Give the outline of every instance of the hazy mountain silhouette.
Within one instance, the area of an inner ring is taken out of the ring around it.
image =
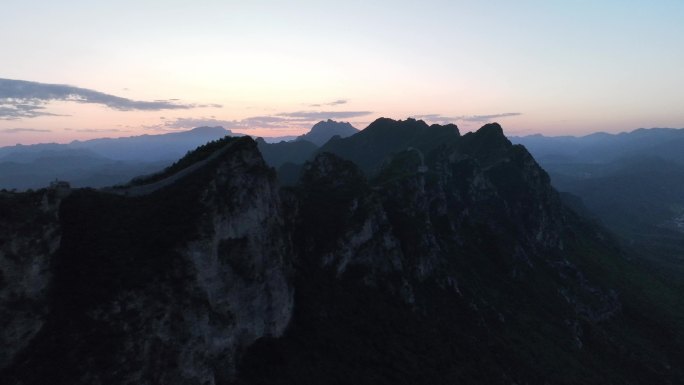
[[[337,122],[329,119],[326,121],[321,121],[315,124],[309,132],[296,138],[297,141],[303,140],[308,141],[320,147],[323,145],[333,137],[336,136],[343,138],[356,134],[359,130],[355,128],[348,122]]]
[[[0,147],[0,188],[11,189],[43,188],[56,179],[68,180],[74,187],[100,187],[123,183],[138,175],[152,173],[160,170],[189,151],[208,142],[228,136],[243,136],[221,127],[198,127],[188,131],[116,138],[104,138],[60,144],[53,143]],[[302,164],[311,157],[318,146],[311,143],[309,139],[326,142],[333,135],[348,136],[358,131],[348,123],[342,123],[330,120],[319,122],[306,134],[299,137],[291,136],[283,137],[263,138],[259,141],[261,150],[267,162],[276,169],[286,162]]]
[[[510,137],[512,142],[525,145],[536,157],[542,164],[561,163],[605,163],[635,156],[656,156],[679,163],[684,164],[684,135],[684,129],[657,128],[647,129],[642,128],[631,132],[617,134],[597,133],[580,137],[565,136],[553,137],[548,137],[541,135],[535,135],[520,137]]]
[[[15,188],[20,189],[44,187],[56,179],[68,180],[74,187],[101,187],[126,182],[137,175],[146,174],[160,170],[188,152],[198,146],[234,133],[221,127],[199,127],[188,131],[154,135],[146,135],[116,138],[106,138],[60,144],[51,143],[45,144],[8,146],[0,148],[0,188],[10,189]]]
[[[188,131],[151,135],[144,135],[115,138],[106,138],[76,141],[66,144],[49,143],[45,144],[6,146],[0,148],[0,161],[7,160],[17,161],[23,157],[30,157],[30,153],[40,153],[47,150],[58,150],[62,151],[70,149],[89,150],[99,156],[113,160],[130,161],[146,161],[175,160],[196,147],[209,141],[219,139],[227,135],[235,135],[229,130],[219,127],[199,127]]]
[[[145,162],[116,161],[100,156],[89,150],[83,149],[63,149],[61,150],[49,150],[23,153],[18,156],[10,155],[7,159],[16,159],[16,161],[0,160],[0,188],[11,189],[35,189],[45,187],[56,179],[68,181],[75,187],[101,187],[127,181],[138,175],[157,171],[168,165],[169,161]]]
[[[73,142],[68,145],[73,148],[86,148],[100,155],[114,160],[137,161],[144,161],[175,160],[194,148],[207,142],[228,136],[239,135],[220,127],[198,127],[191,130],[180,132],[152,135],[146,135],[116,138],[107,138]]]
[[[524,144],[549,173],[555,187],[579,196],[589,210],[612,230],[619,234],[630,248],[639,249],[642,256],[646,256],[658,266],[664,266],[668,272],[684,273],[684,264],[681,260],[684,250],[684,226],[677,225],[684,217],[684,129],[642,129],[615,135],[602,133],[579,137],[546,137],[538,135],[525,137],[512,137],[511,141]]]

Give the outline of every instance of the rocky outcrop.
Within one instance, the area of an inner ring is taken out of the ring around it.
[[[532,263],[525,255],[541,254],[562,249],[562,234],[564,223],[564,209],[556,192],[550,187],[548,176],[522,147],[510,145],[498,126],[486,126],[476,133],[467,135],[456,144],[438,149],[427,164],[421,151],[414,148],[395,154],[374,179],[369,183],[356,166],[329,153],[323,153],[305,167],[300,200],[303,208],[301,221],[309,238],[301,243],[310,245],[327,243],[329,250],[323,250],[321,258],[326,264],[339,259],[338,271],[349,263],[364,261],[374,270],[384,264],[425,279],[443,268],[451,247],[475,241],[464,231],[473,226],[485,226],[503,241],[506,236],[510,244],[511,258],[523,260],[525,266]],[[339,228],[338,232],[316,233],[324,226]],[[369,258],[360,246],[372,251],[378,258]],[[312,245],[304,252],[311,252]],[[322,213],[324,205],[328,213]]]
[[[30,262],[19,275],[33,292],[22,294],[32,300],[28,307],[48,294],[50,308],[40,307],[38,315],[12,311],[15,333],[5,338],[15,349],[3,351],[5,362],[11,363],[2,376],[23,383],[43,383],[49,378],[51,383],[222,384],[233,377],[235,364],[243,349],[260,337],[280,337],[291,319],[293,304],[293,289],[291,279],[290,240],[284,228],[275,174],[264,164],[251,138],[230,140],[231,149],[175,183],[143,196],[127,197],[92,191],[77,191],[62,206],[61,216],[64,235],[58,252],[51,263],[46,257],[60,245],[49,227],[32,229],[43,234],[45,242],[28,242],[33,233],[23,238],[15,237],[2,249],[23,251]],[[41,271],[46,277],[54,276],[53,283],[47,286],[44,278],[37,283],[30,271]],[[16,277],[4,272],[5,280]],[[44,251],[35,250],[45,243]],[[10,282],[16,292],[17,282]],[[45,226],[55,226],[56,220]]]

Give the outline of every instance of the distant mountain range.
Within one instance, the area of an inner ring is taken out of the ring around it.
[[[234,133],[221,127],[199,127],[188,131],[154,135],[146,135],[118,138],[106,138],[60,144],[53,143],[29,145],[19,145],[0,148],[0,188],[13,189],[43,188],[56,179],[65,180],[77,187],[100,187],[125,182],[138,175],[151,173],[162,169],[184,154],[198,146]]]
[[[550,175],[553,185],[560,191],[565,191],[580,197],[589,212],[619,235],[630,248],[639,250],[641,255],[647,256],[659,266],[666,266],[666,270],[684,273],[684,178],[684,129],[653,128],[618,134],[598,133],[581,137],[547,137],[539,135],[510,138],[512,142],[523,144]]]
[[[68,181],[75,187],[101,187],[124,183],[137,176],[159,171],[198,146],[229,136],[244,136],[221,127],[198,127],[188,131],[151,135],[145,135],[116,138],[104,138],[60,144],[54,143],[0,147],[0,188],[25,190],[44,187],[56,179]],[[279,167],[286,159],[302,163],[319,147],[308,140],[318,143],[325,142],[333,136],[346,137],[358,131],[348,123],[340,123],[330,120],[317,123],[310,132],[299,137],[293,136],[269,138],[261,138],[259,142],[269,164]]]
[[[510,137],[512,142],[525,145],[539,162],[546,164],[571,163],[607,163],[632,157],[647,156],[655,156],[684,165],[684,129],[660,128],[646,129],[642,128],[634,131],[616,134],[612,134],[600,132],[580,137],[568,136],[549,137],[541,135],[535,135],[520,137]]]
[[[209,141],[219,139],[225,136],[239,135],[220,127],[199,127],[188,131],[151,135],[145,135],[116,138],[105,138],[82,141],[76,141],[66,144],[59,144],[53,143],[43,144],[10,146],[0,148],[0,161],[21,161],[34,160],[43,156],[44,151],[88,150],[99,156],[115,161],[127,161],[146,162],[164,160],[174,160],[182,156],[188,151]]]

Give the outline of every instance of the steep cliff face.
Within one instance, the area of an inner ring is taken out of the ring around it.
[[[224,383],[234,375],[234,365],[242,349],[263,336],[281,336],[290,319],[293,303],[289,257],[290,241],[284,230],[275,176],[265,165],[251,138],[227,141],[225,153],[179,181],[145,195],[130,197],[92,191],[76,191],[61,206],[63,237],[49,272],[54,278],[49,291],[51,309],[43,327],[35,336],[24,336],[25,348],[11,353],[12,364],[2,376],[23,383],[66,383],[207,384]]]
[[[348,264],[362,264],[374,271],[398,271],[424,280],[442,272],[452,253],[483,241],[486,235],[498,247],[506,250],[511,275],[517,275],[518,271],[533,266],[529,256],[556,253],[563,249],[562,237],[565,211],[556,193],[549,185],[548,177],[524,148],[509,144],[498,126],[491,135],[489,126],[455,144],[440,148],[427,159],[420,150],[412,148],[394,155],[377,177],[369,182],[352,162],[343,160],[329,153],[323,153],[306,166],[300,189],[300,238],[297,243],[304,246],[301,255],[308,256],[318,253],[317,259],[324,265],[334,264],[338,272],[342,273]],[[476,140],[478,146],[487,148],[473,151]],[[479,227],[487,231],[477,233]]]
[[[49,269],[52,257],[60,244],[61,236],[58,214],[59,207],[63,198],[69,194],[69,190],[62,188],[58,190],[53,188],[36,192],[20,194],[5,192],[0,192],[0,343],[3,347],[0,351],[0,370],[4,369],[11,361],[18,351],[23,350],[41,329],[49,310],[47,291],[52,275]]]

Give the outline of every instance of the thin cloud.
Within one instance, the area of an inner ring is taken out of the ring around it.
[[[495,119],[504,118],[522,115],[521,113],[515,112],[506,113],[487,115],[479,115],[461,116],[460,119],[461,120],[473,122],[483,122],[490,121]]]
[[[311,104],[308,106],[313,107],[334,106],[341,105],[348,103],[348,100],[344,99],[339,99],[334,101],[326,103]]]
[[[25,102],[13,101],[8,102],[1,98],[0,99],[0,120],[16,120],[24,118],[32,118],[40,116],[64,116],[62,115],[56,114],[45,111],[45,107],[36,102],[26,101]]]
[[[497,119],[517,116],[522,115],[522,113],[514,112],[505,113],[484,115],[471,115],[451,116],[447,116],[436,114],[414,115],[414,118],[419,119],[435,122],[453,122],[457,121],[472,122],[486,122],[491,121]]]
[[[0,119],[9,120],[42,116],[54,116],[55,114],[46,111],[44,106],[54,101],[64,101],[89,104],[99,104],[118,111],[130,111],[134,110],[149,111],[167,110],[190,109],[203,107],[220,108],[219,104],[191,104],[181,103],[176,100],[165,100],[143,101],[129,99],[93,90],[66,85],[52,84],[10,79],[0,79]]]
[[[315,120],[334,119],[345,119],[363,116],[368,115],[372,113],[371,111],[298,111],[294,112],[282,113],[276,115],[278,116],[311,121]]]
[[[442,122],[449,121],[453,121],[458,120],[454,117],[449,117],[438,114],[426,114],[422,115],[413,115],[412,117],[416,119],[422,120]]]
[[[175,120],[159,119],[164,121],[161,124],[149,126],[144,126],[149,129],[164,130],[169,130],[186,129],[203,126],[220,126],[229,130],[246,131],[256,129],[269,129],[273,130],[286,129],[302,129],[309,128],[319,121],[329,119],[343,119],[347,118],[367,115],[373,113],[368,111],[297,111],[293,112],[286,112],[273,115],[254,116],[238,120],[223,120],[212,117],[190,118],[176,118]]]
[[[207,118],[180,118],[170,121],[166,121],[161,125],[155,127],[166,129],[183,129],[204,126],[220,126],[226,129],[239,129],[262,128],[279,128],[288,124],[290,120],[282,117],[274,116],[255,116],[239,120],[222,120],[211,117]]]
[[[51,132],[51,130],[45,129],[23,128],[11,128],[9,129],[4,129],[0,130],[0,132],[9,134],[22,133],[40,133]]]
[[[117,132],[128,132],[128,130],[112,129],[65,129],[65,130],[83,133],[98,133]]]

